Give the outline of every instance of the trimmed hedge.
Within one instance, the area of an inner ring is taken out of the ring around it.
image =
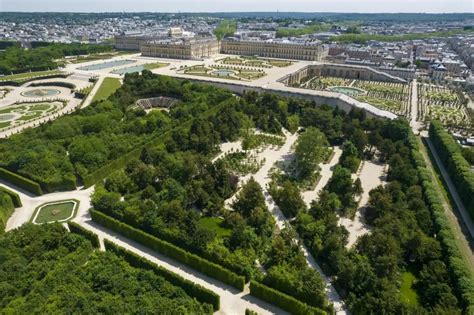
[[[29,85],[33,87],[44,86],[55,86],[67,88],[72,90],[76,88],[75,84],[67,82],[58,81],[56,82],[40,82],[32,83]]]
[[[43,194],[43,192],[39,184],[33,181],[22,176],[0,167],[0,178],[30,192],[38,196]]]
[[[230,285],[242,291],[244,289],[245,281],[245,277],[240,276],[221,266],[211,262],[196,255],[188,252],[177,246],[128,225],[108,216],[96,210],[92,209],[90,211],[92,219],[96,222],[110,229],[135,241],[160,253],[176,260],[206,275],[214,278],[222,282]]]
[[[474,172],[471,171],[470,165],[463,156],[461,152],[461,148],[451,135],[445,130],[441,123],[437,121],[433,121],[430,125],[429,132],[429,136],[440,158],[450,175],[451,179],[456,187],[459,195],[471,218],[474,219]]]
[[[5,231],[6,225],[8,220],[14,211],[14,205],[12,199],[9,194],[2,191],[0,191],[0,235],[4,233]]]
[[[296,315],[324,315],[328,313],[318,308],[309,306],[306,304],[292,297],[256,281],[252,280],[250,283],[250,294],[265,301],[275,305],[279,307],[284,310]]]
[[[474,280],[468,267],[465,262],[458,246],[457,247],[456,239],[446,215],[438,193],[433,185],[431,175],[423,158],[420,152],[419,145],[413,133],[410,131],[408,139],[411,149],[411,153],[413,162],[417,168],[426,201],[433,215],[437,238],[440,240],[449,268],[448,268],[455,283],[457,293],[461,298],[463,306],[465,310],[465,314],[474,314]]]
[[[11,197],[13,204],[15,208],[22,207],[22,204],[20,196],[15,192],[2,186],[0,186],[0,191],[5,193],[9,195]]]
[[[65,175],[59,182],[55,181],[47,182],[42,181],[38,181],[43,190],[50,193],[58,191],[67,191],[76,190],[77,186],[76,185],[76,178],[72,173],[69,177],[69,175]]]
[[[84,228],[78,224],[74,222],[68,221],[67,224],[69,228],[70,232],[81,235],[88,239],[92,244],[95,248],[100,248],[100,243],[98,235]]]
[[[0,81],[0,86],[8,86],[6,85],[13,86],[20,86],[24,84],[25,83],[37,80],[49,79],[54,78],[66,78],[70,75],[68,74],[54,74],[50,75],[38,76],[22,79],[16,80]],[[37,71],[43,71],[48,70],[50,69],[37,69]]]
[[[124,258],[131,266],[144,269],[150,270],[176,286],[181,288],[190,296],[202,303],[207,303],[213,306],[214,311],[218,311],[220,308],[220,296],[212,291],[203,287],[202,286],[184,278],[183,277],[156,264],[124,248],[117,245],[105,238],[104,243],[106,250],[114,252],[117,255]]]

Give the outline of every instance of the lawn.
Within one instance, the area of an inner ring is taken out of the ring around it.
[[[0,122],[0,129],[5,128],[9,126],[10,126],[11,122],[9,121],[5,122]]]
[[[402,301],[403,301],[408,304],[413,305],[418,305],[418,296],[416,292],[413,288],[413,284],[416,279],[416,277],[410,272],[406,272],[408,271],[402,273],[402,281],[400,289],[401,297]]]
[[[149,70],[155,69],[168,66],[170,64],[166,63],[162,63],[158,62],[156,63],[152,63],[146,64],[144,65],[144,69]]]
[[[103,81],[99,88],[94,96],[92,101],[96,101],[106,99],[111,95],[119,88],[120,88],[121,84],[119,79],[115,78],[106,77]]]
[[[222,226],[223,220],[219,218],[213,217],[201,217],[199,221],[199,226],[202,228],[212,231],[216,232],[217,236],[221,238],[224,237],[230,236],[231,232],[231,230]]]
[[[0,77],[0,81],[19,81],[27,79],[31,77],[52,75],[58,74],[62,73],[61,72],[57,70],[47,70],[49,71],[44,71],[32,72],[22,73],[11,75],[4,76]]]
[[[73,218],[75,216],[79,202],[74,200],[63,200],[65,201],[60,201],[49,203],[44,204],[39,206],[35,211],[32,217],[31,221],[36,224],[48,223],[55,222],[63,222]]]

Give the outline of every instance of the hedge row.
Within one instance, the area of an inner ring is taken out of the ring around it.
[[[44,86],[57,86],[66,88],[70,89],[74,89],[76,88],[75,84],[67,82],[58,81],[56,82],[38,82],[32,83],[29,85],[33,87]]]
[[[98,235],[84,228],[78,224],[74,222],[70,221],[67,222],[70,232],[81,235],[88,239],[92,244],[95,248],[100,248],[100,243]]]
[[[252,280],[250,283],[250,294],[267,302],[273,304],[290,313],[296,315],[326,315],[327,313],[322,310],[308,305],[292,297],[256,281]]]
[[[8,189],[4,187],[0,186],[0,191],[5,193],[9,195],[12,201],[15,208],[22,207],[22,204],[20,196],[15,192]]]
[[[457,292],[462,299],[462,303],[465,310],[465,314],[474,314],[474,280],[469,269],[464,260],[461,252],[457,244],[455,235],[452,230],[447,218],[438,193],[433,184],[431,174],[427,167],[422,155],[421,156],[419,145],[414,135],[410,132],[408,140],[411,148],[411,153],[413,161],[417,168],[421,183],[424,191],[425,199],[432,213],[434,219],[436,234],[442,245],[450,271],[455,282]]]
[[[198,256],[190,253],[170,243],[153,236],[110,217],[91,208],[90,213],[93,220],[98,223],[133,240],[162,254],[183,263],[200,272],[232,286],[240,290],[244,290],[245,278],[236,274],[233,272]]]
[[[61,180],[60,182],[50,182],[38,181],[43,190],[50,193],[58,191],[69,191],[74,190],[77,188],[76,183],[76,177],[72,174],[69,176],[64,176]]]
[[[0,86],[19,86],[23,85],[23,84],[31,81],[47,79],[56,78],[67,78],[69,74],[51,74],[53,75],[36,76],[29,78],[22,79],[16,80],[10,80],[0,81]],[[39,69],[36,71],[42,71],[47,70],[49,69]]]
[[[15,185],[38,196],[43,194],[43,192],[39,184],[33,181],[22,176],[0,167],[0,179],[2,179]]]
[[[163,132],[158,135],[153,139],[143,144],[129,152],[123,155],[119,158],[113,161],[112,161],[93,172],[83,178],[83,183],[85,188],[91,187],[98,182],[104,179],[112,173],[119,169],[123,168],[127,165],[130,160],[140,157],[142,153],[144,148],[155,147],[160,144],[164,142],[167,138],[171,137],[173,132],[182,128],[190,128],[195,117],[172,129]],[[203,118],[207,117],[215,113],[217,113],[224,104],[220,104],[208,110],[199,116]]]
[[[12,199],[9,194],[5,193],[2,191],[0,191],[0,235],[4,233],[5,231],[6,225],[8,220],[14,211],[14,205]]]
[[[443,127],[440,122],[435,121],[430,124],[429,135],[432,142],[440,158],[450,175],[451,179],[456,187],[459,195],[471,218],[474,219],[474,172],[471,171],[470,165],[463,156],[459,145],[454,139]]]
[[[181,288],[190,296],[202,303],[207,303],[213,305],[214,311],[218,311],[220,307],[220,296],[212,291],[184,278],[179,275],[164,268],[124,248],[117,245],[109,240],[105,239],[104,242],[106,250],[112,251],[119,256],[123,257],[131,266],[144,269],[150,270],[176,286]]]

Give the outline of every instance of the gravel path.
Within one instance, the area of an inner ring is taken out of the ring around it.
[[[364,161],[359,174],[356,178],[360,178],[363,192],[359,202],[359,207],[353,219],[342,217],[339,220],[339,224],[343,226],[348,230],[349,234],[347,247],[350,248],[355,244],[358,238],[370,232],[371,226],[364,222],[364,212],[369,200],[369,194],[371,190],[382,184],[385,180],[385,172],[386,166],[383,164],[371,161]]]

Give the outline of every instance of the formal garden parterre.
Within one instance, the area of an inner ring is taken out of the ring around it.
[[[408,117],[410,112],[411,91],[409,84],[389,82],[350,79],[336,77],[313,77],[301,84],[301,87],[317,90],[325,90],[342,93],[352,97],[361,102],[368,103],[381,109],[390,111],[402,116]]]
[[[197,65],[188,67],[184,66],[177,70],[178,73],[188,74],[191,75],[208,77],[221,78],[235,80],[251,81],[265,76],[266,74],[264,70],[252,68],[244,66],[226,65],[216,64],[207,66],[203,65]]]
[[[473,125],[472,124],[473,118],[470,114],[467,108],[467,100],[461,91],[452,89],[448,87],[422,83],[418,83],[418,120],[428,123],[431,121],[436,120],[440,121],[444,126],[449,128],[454,131],[463,133],[472,132]]]

